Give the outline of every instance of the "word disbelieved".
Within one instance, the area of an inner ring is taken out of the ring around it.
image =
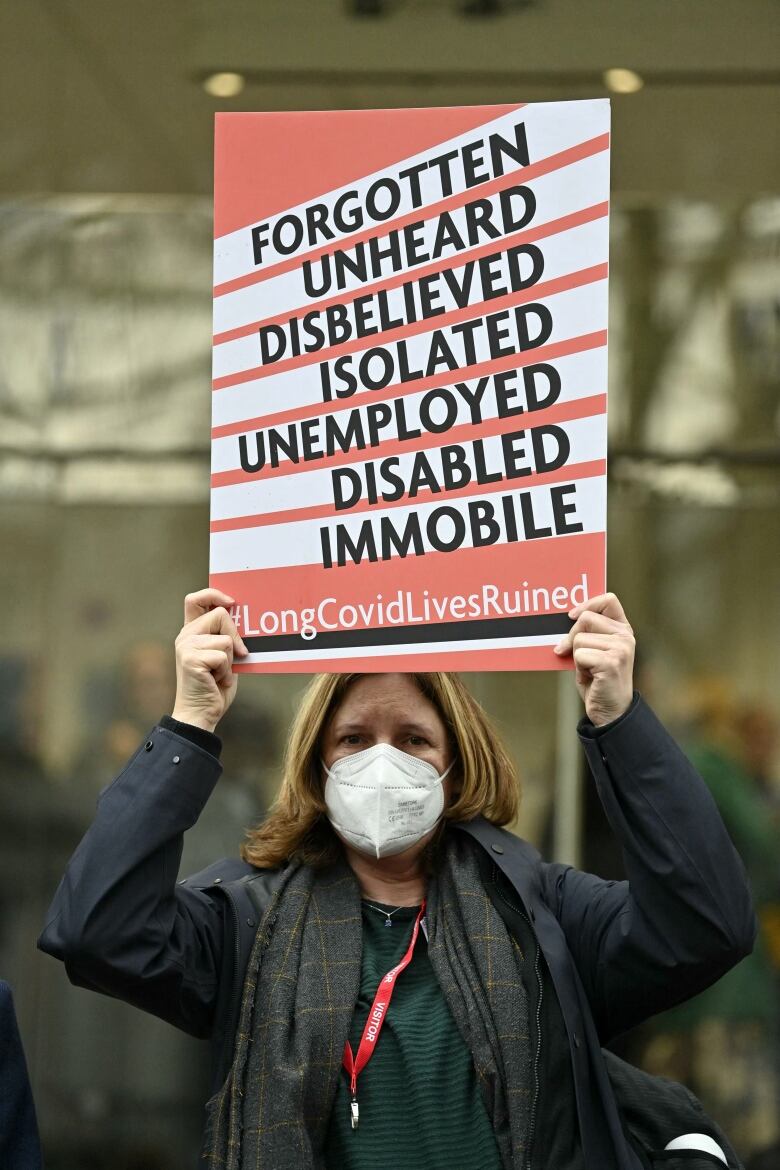
[[[399,328],[526,289],[538,282],[544,270],[544,257],[536,245],[526,244],[499,251],[456,269],[446,269],[418,279],[404,282],[398,288],[384,289],[357,297],[347,303],[338,303],[290,317],[285,323],[260,326],[258,333],[262,365],[268,365],[287,357],[296,357]]]

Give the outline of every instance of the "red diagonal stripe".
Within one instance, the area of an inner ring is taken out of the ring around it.
[[[411,212],[382,224],[382,234],[420,220],[421,216],[431,218],[445,211],[454,210],[474,198],[485,198],[518,182],[525,183],[591,156],[609,148],[610,136],[604,133],[517,170],[444,199],[434,204],[415,209]],[[214,296],[221,296],[299,267],[303,259],[316,260],[328,252],[347,249],[378,234],[376,224],[369,228],[323,247],[304,253],[265,268],[214,286]]]
[[[396,169],[418,157],[453,145],[453,139],[470,139],[476,134],[492,133],[496,121],[519,113],[526,103],[504,103],[479,106],[418,109],[240,113],[217,113],[215,132],[215,173],[219,176],[214,209],[214,236],[219,238],[284,213],[286,209],[322,199],[365,178]]]

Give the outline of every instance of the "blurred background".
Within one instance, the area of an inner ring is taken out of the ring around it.
[[[180,625],[183,594],[207,583],[212,137],[214,111],[350,108],[494,103],[613,97],[609,576],[639,634],[639,686],[700,765],[748,867],[763,925],[758,950],[714,989],[621,1042],[619,1051],[651,1070],[687,1081],[756,1169],[778,1168],[780,956],[780,547],[780,207],[778,137],[778,0],[296,0],[24,0],[1,0],[0,21],[0,573],[4,630],[0,651],[0,976],[13,983],[50,1170],[182,1170],[196,1162],[206,1081],[205,1047],[122,1005],[70,987],[61,966],[34,950],[47,905],[103,787],[173,700],[172,640]],[[469,681],[505,734],[525,778],[524,813],[516,829],[547,852],[609,877],[621,876],[621,859],[579,763],[574,732],[578,706],[570,676],[475,673]],[[237,851],[244,826],[261,815],[274,791],[285,730],[305,678],[244,677],[238,699],[223,725],[225,776],[186,845],[183,872]]]

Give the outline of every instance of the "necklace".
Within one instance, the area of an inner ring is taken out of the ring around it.
[[[385,926],[390,927],[393,925],[391,920],[393,915],[403,907],[399,906],[392,911],[388,912],[377,906],[365,899],[363,899],[364,904],[372,908],[386,917]]]

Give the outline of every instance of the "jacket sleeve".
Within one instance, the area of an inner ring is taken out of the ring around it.
[[[130,1002],[199,1037],[210,1035],[217,994],[223,946],[223,899],[211,897],[206,890],[176,884],[184,831],[195,823],[222,770],[217,758],[190,739],[158,725],[115,780],[99,797],[96,817],[73,856],[55,894],[38,948],[64,961],[71,982]]]
[[[27,1071],[27,1067],[15,1013],[11,989],[7,983],[0,981],[0,1166],[22,1170],[41,1170],[42,1161],[35,1109]]]
[[[752,950],[757,930],[747,877],[708,788],[646,703],[637,695],[630,710],[603,730],[583,720],[579,733],[606,815],[621,845],[628,881],[607,881],[559,863],[542,866],[543,897],[559,919],[591,1005],[602,1042],[706,988]]]

